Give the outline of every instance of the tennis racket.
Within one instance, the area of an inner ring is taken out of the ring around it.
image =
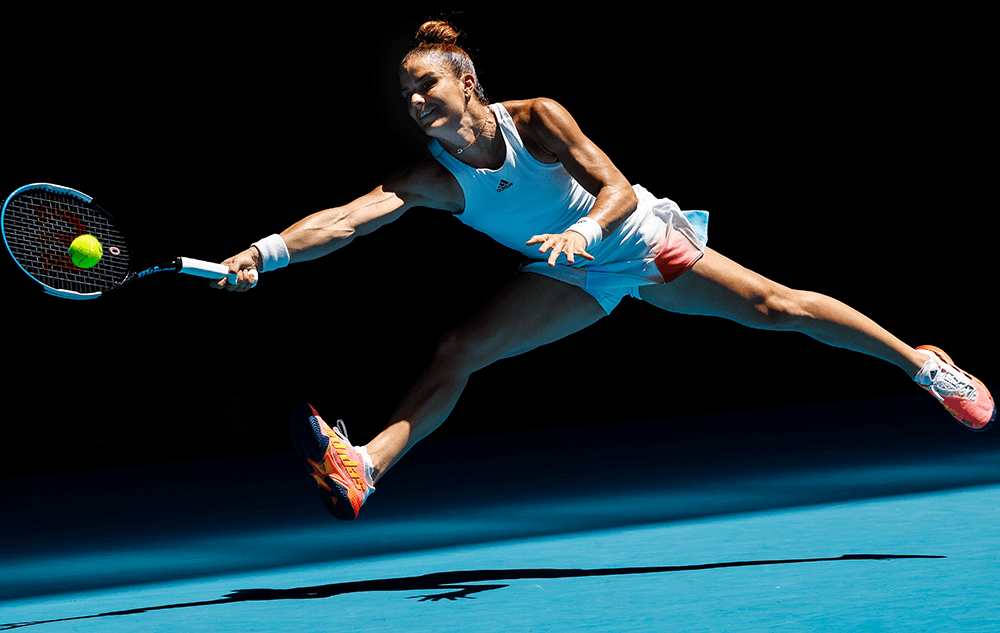
[[[114,218],[87,195],[71,188],[45,183],[36,183],[20,187],[8,196],[3,206],[0,226],[6,247],[23,272],[40,285],[47,294],[70,299],[94,299],[118,290],[132,282],[156,273],[173,272],[211,279],[227,278],[230,283],[236,283],[236,277],[225,265],[188,258],[165,256],[135,241],[123,232]],[[83,234],[93,235],[101,244],[103,253],[98,263],[91,268],[80,268],[73,263],[69,251],[71,241]],[[256,284],[258,271],[250,270],[251,281]]]

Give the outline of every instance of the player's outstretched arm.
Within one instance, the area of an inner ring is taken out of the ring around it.
[[[387,180],[385,184],[343,206],[327,209],[307,216],[276,235],[270,236],[223,262],[231,271],[240,273],[238,283],[234,285],[221,280],[214,284],[220,288],[239,291],[248,290],[252,285],[246,277],[246,271],[254,267],[263,273],[293,263],[316,259],[342,248],[360,236],[368,234],[400,217],[408,210],[415,207],[443,209],[456,212],[462,209],[465,200],[457,181],[437,163],[427,163],[407,170]]]

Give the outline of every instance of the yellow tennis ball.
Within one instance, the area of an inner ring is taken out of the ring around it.
[[[79,268],[88,269],[96,265],[102,257],[103,251],[101,243],[92,235],[88,234],[77,236],[72,242],[69,249],[69,253],[73,263]]]

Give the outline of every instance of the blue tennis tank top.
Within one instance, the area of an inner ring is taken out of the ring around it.
[[[435,138],[427,145],[434,158],[454,175],[465,193],[465,210],[455,216],[465,224],[488,235],[498,242],[532,260],[545,260],[548,256],[539,254],[538,245],[527,246],[526,242],[534,235],[562,233],[592,209],[596,198],[574,179],[561,163],[545,164],[532,157],[525,147],[512,118],[504,106],[498,103],[491,106],[506,144],[505,162],[499,170],[477,169],[467,165],[448,153]],[[649,259],[663,242],[665,231],[663,213],[681,215],[680,221],[686,223],[682,213],[668,199],[657,219],[650,210],[655,201],[649,193],[636,184],[635,188],[640,197],[640,208],[621,224],[615,234],[606,236],[602,242],[588,252],[596,258],[593,262],[579,257],[574,267],[590,267],[613,262]]]

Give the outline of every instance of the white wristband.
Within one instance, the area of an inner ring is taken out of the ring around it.
[[[587,248],[588,250],[596,246],[601,242],[603,235],[603,231],[599,223],[595,220],[589,217],[583,217],[567,229],[578,233],[585,237],[587,241]]]
[[[269,272],[287,266],[290,262],[290,256],[286,244],[281,236],[277,234],[273,234],[263,239],[253,243],[252,246],[256,247],[261,256],[261,272],[265,271]]]

